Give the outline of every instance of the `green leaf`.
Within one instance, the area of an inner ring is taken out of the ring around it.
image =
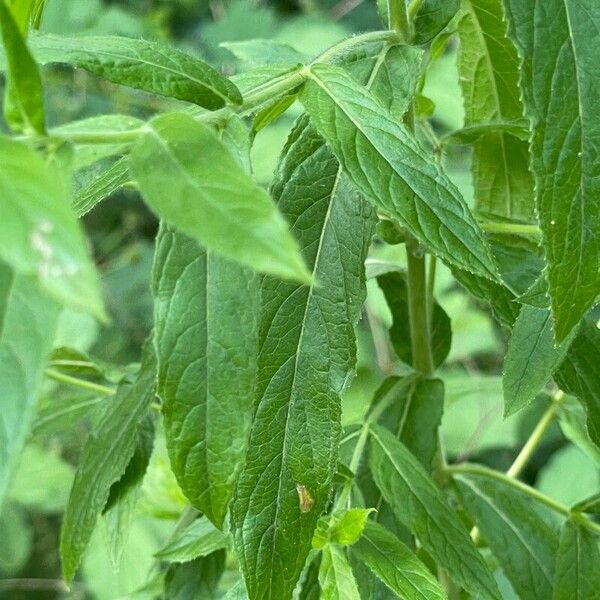
[[[566,358],[556,374],[556,380],[558,384],[564,391],[577,397],[586,408],[588,433],[595,444],[600,447],[600,363],[597,359],[600,354],[600,330],[595,319],[588,316],[581,322],[577,335],[571,345]]]
[[[386,273],[377,277],[378,284],[384,294],[392,315],[393,321],[390,330],[390,340],[396,353],[400,359],[408,365],[412,365],[412,351],[409,315],[408,287],[405,274],[400,271]],[[434,299],[431,327],[431,341],[433,360],[435,367],[440,366],[449,354],[452,336],[450,319],[442,307]]]
[[[171,564],[165,575],[164,597],[170,600],[217,600],[219,581],[225,569],[225,553],[222,549],[208,555],[189,562],[178,564]]]
[[[0,260],[0,336],[2,333],[5,318],[9,305],[11,290],[14,279],[14,272],[7,264]]]
[[[97,520],[107,503],[112,485],[122,477],[135,451],[141,422],[154,396],[156,370],[153,352],[146,347],[139,373],[134,383],[123,382],[119,385],[115,397],[108,403],[100,421],[86,442],[79,462],[61,530],[60,549],[64,577],[67,582],[71,582],[92,535]]]
[[[506,34],[507,29],[501,0],[463,0],[463,9],[457,25],[460,40],[459,73],[465,108],[465,125],[467,129],[490,126],[497,122],[508,123],[522,121],[523,107],[520,99],[519,82],[519,63],[516,48]],[[494,130],[480,133],[479,139],[473,141],[473,155],[472,170],[474,183],[476,206],[480,211],[505,217],[530,221],[535,219],[533,181],[528,166],[529,160],[527,138],[519,139],[506,129]]]
[[[444,600],[446,596],[433,574],[428,569],[409,548],[404,545],[399,539],[380,525],[372,521],[367,521],[364,532],[358,541],[352,548],[351,552],[367,565],[379,579],[401,598],[408,600]]]
[[[338,545],[328,544],[323,548],[319,573],[319,582],[321,589],[321,600],[360,600],[360,594],[344,549]]]
[[[596,515],[600,515],[600,493],[597,493],[592,496],[574,505],[571,509],[572,512],[577,513],[587,513]]]
[[[321,518],[314,535],[312,543],[313,548],[322,548],[328,543],[333,543],[344,546],[352,545],[358,540],[361,535],[368,517],[375,509],[359,508],[346,509]]]
[[[139,39],[111,36],[60,36],[33,32],[29,42],[33,56],[39,64],[62,63],[82,69],[115,83],[193,103],[211,110],[221,108],[228,104],[241,104],[242,98],[236,86],[203,61],[169,46]]]
[[[232,41],[223,42],[219,45],[232,53],[235,57],[251,66],[259,66],[272,64],[277,65],[288,63],[305,63],[308,57],[287,44],[271,39],[248,39],[250,40]]]
[[[326,506],[337,462],[337,445],[340,429],[340,396],[354,367],[355,355],[354,329],[364,300],[364,264],[373,226],[372,212],[343,175],[333,155],[304,117],[294,127],[285,147],[272,189],[280,211],[292,225],[314,279],[323,285],[301,286],[266,277],[261,284],[261,316],[255,414],[245,468],[239,482],[233,509],[234,540],[251,599],[283,600],[289,598],[304,565],[318,517]]]
[[[6,55],[7,85],[5,94],[4,113],[7,122],[15,129],[29,133],[45,134],[45,120],[42,81],[39,70],[30,53],[25,42],[23,34],[10,8],[6,5],[5,0],[0,0],[0,30]],[[28,28],[25,21],[24,32]]]
[[[3,325],[0,331],[0,387],[2,391],[0,398],[0,507],[6,494],[19,460],[20,454],[29,435],[36,404],[38,387],[41,380],[46,359],[52,347],[60,307],[46,297],[32,281],[22,276],[16,275],[6,294]]]
[[[387,430],[379,426],[372,427],[369,449],[369,462],[374,479],[384,498],[394,511],[397,518],[413,531],[425,549],[449,572],[453,579],[467,590],[484,598],[497,599],[499,594],[496,584],[465,528],[415,457]]]
[[[483,538],[490,546],[515,590],[523,600],[535,600],[552,597],[555,555],[558,544],[557,534],[548,523],[549,519],[533,508],[530,498],[484,475],[459,475],[455,479],[462,503],[477,525]]]
[[[444,144],[470,144],[476,142],[490,134],[504,134],[526,142],[530,138],[530,133],[527,119],[516,119],[511,121],[491,121],[470,125],[446,135],[440,140]]]
[[[514,324],[504,361],[503,384],[505,408],[505,416],[509,416],[529,404],[548,382],[565,357],[577,330],[574,331],[556,347],[554,343],[553,324],[550,310],[523,305],[520,314]]]
[[[554,588],[552,600],[598,600],[600,596],[600,571],[598,567],[600,563],[600,553],[598,545],[598,538],[587,529],[580,526],[569,518],[562,527],[556,560],[556,568]]]
[[[184,114],[170,114],[155,118],[149,125],[150,129],[134,149],[131,156],[131,170],[145,199],[156,212],[170,224],[201,242],[205,247],[257,270],[284,277],[305,281],[309,279],[296,243],[268,194],[254,182],[233,157],[225,145],[209,127]]]
[[[310,563],[305,571],[304,577],[303,578],[298,600],[320,600],[320,589],[318,577],[320,569],[321,555],[317,554]]]
[[[460,6],[460,0],[423,0],[417,3],[418,9],[414,17],[414,25],[415,31],[413,43],[420,45],[430,41],[447,26],[458,10]]]
[[[2,218],[0,222],[0,258],[14,268],[16,272],[37,277],[41,286],[60,302],[81,310],[103,317],[104,313],[98,277],[90,257],[82,231],[69,205],[69,178],[58,168],[45,163],[40,155],[22,143],[0,136],[0,194],[2,198]]]
[[[173,540],[168,543],[155,554],[158,559],[170,562],[186,562],[210,554],[216,550],[229,548],[229,540],[228,536],[215,527],[204,515],[197,519],[178,536]]]
[[[495,279],[495,267],[482,233],[457,189],[449,180],[433,157],[428,156],[405,126],[394,120],[370,94],[341,69],[329,65],[319,64],[311,67],[311,75],[300,96],[312,122],[331,147],[349,177],[359,190],[381,210],[397,219],[433,253],[461,268]]]
[[[597,59],[596,45],[592,43],[600,26],[600,7],[595,0],[548,0],[541,5],[534,0],[509,0],[505,3],[510,26],[510,33],[518,46],[522,60],[522,74],[521,83],[526,112],[534,127],[531,150],[536,192],[536,202],[548,268],[547,273],[557,343],[565,338],[596,299],[600,291],[600,165],[597,160],[600,150],[600,116],[597,110],[597,90],[600,85],[600,73],[596,67]]]
[[[115,162],[106,170],[102,174],[95,178],[88,184],[79,189],[75,195],[72,206],[75,213],[80,217],[86,214],[90,211],[100,202],[130,182],[131,178],[129,170],[129,157],[125,156]]]
[[[158,393],[163,401],[166,439],[172,468],[182,489],[192,504],[205,514],[217,527],[221,527],[232,495],[234,483],[241,469],[250,425],[257,347],[258,278],[248,269],[204,249],[194,240],[163,225],[158,236],[154,269],[155,335],[158,363]]]

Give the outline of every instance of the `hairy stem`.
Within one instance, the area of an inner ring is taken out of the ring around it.
[[[562,401],[565,395],[561,390],[554,397],[552,403],[541,418],[534,429],[513,463],[506,473],[507,477],[518,477],[531,458],[549,427],[553,422]]]
[[[412,37],[411,27],[406,6],[405,0],[388,0],[388,12],[390,29],[397,31],[402,37],[404,42],[409,43]]]
[[[541,235],[541,231],[537,225],[524,224],[520,223],[498,222],[480,222],[480,227],[487,233],[509,234],[526,235]]]
[[[481,475],[494,479],[527,495],[533,499],[543,504],[552,510],[565,516],[569,517],[596,534],[600,536],[600,525],[592,521],[584,515],[580,513],[572,513],[568,507],[556,501],[528,485],[503,473],[480,465],[468,464],[447,466],[447,470],[450,475],[464,474]]]
[[[102,396],[109,396],[114,394],[115,390],[114,388],[98,384],[74,377],[65,374],[50,368],[46,368],[45,371],[45,375],[49,378],[61,383],[90,391]]]

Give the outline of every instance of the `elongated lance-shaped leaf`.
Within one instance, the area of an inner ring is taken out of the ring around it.
[[[572,341],[576,337],[577,329],[573,330],[559,345],[555,347],[552,325],[552,316],[549,309],[523,305],[520,314],[513,326],[506,356],[504,361],[503,380],[505,415],[509,416],[529,404],[548,382],[565,357]]]
[[[442,600],[446,597],[437,580],[429,570],[406,545],[395,536],[380,525],[372,521],[367,521],[365,528],[361,537],[351,548],[351,552],[364,562],[383,583],[400,597],[409,600]]]
[[[489,545],[520,598],[524,600],[535,600],[552,597],[555,555],[559,537],[549,524],[537,511],[532,509],[531,500],[520,493],[484,475],[461,475],[455,479],[462,502],[478,526],[483,538]]]
[[[361,596],[344,548],[335,544],[329,544],[323,547],[319,572],[319,583],[321,590],[321,600],[360,600]]]
[[[4,114],[7,122],[16,129],[43,134],[45,130],[45,119],[42,84],[38,67],[33,59],[25,42],[23,32],[27,31],[28,22],[26,18],[23,24],[15,16],[16,10],[8,7],[4,0],[0,0],[0,30],[4,47],[6,53],[7,85],[5,93]]]
[[[2,200],[2,218],[0,222],[0,258],[10,265],[16,272],[36,277],[42,287],[60,302],[100,316],[104,314],[99,282],[95,268],[90,257],[82,231],[70,206],[69,193],[69,176],[56,166],[50,167],[40,155],[26,144],[0,136],[0,196]]]
[[[316,283],[310,286],[287,284],[273,278],[264,278],[261,288],[261,321],[259,333],[260,348],[256,394],[257,404],[246,463],[238,485],[233,514],[234,538],[251,599],[286,599],[290,597],[303,566],[317,521],[327,502],[336,465],[337,446],[340,430],[340,396],[353,369],[355,357],[354,327],[364,299],[364,263],[372,229],[372,212],[341,173],[338,163],[306,118],[302,118],[291,133],[283,155],[272,191],[280,210],[292,225]]]
[[[227,104],[240,104],[242,100],[241,94],[234,84],[200,59],[168,46],[144,40],[113,36],[62,36],[32,32],[28,42],[34,58],[39,64],[62,63],[82,69],[118,84],[190,102],[212,110],[223,107]],[[4,68],[7,59],[0,50],[0,68]]]
[[[0,261],[0,285],[4,286],[0,292],[0,386],[2,390],[0,397],[0,508],[21,452],[29,434],[36,403],[36,393],[41,379],[46,358],[52,347],[60,307],[48,298],[30,278],[14,274],[6,264]]]
[[[267,278],[263,279],[258,382],[256,393],[257,406],[246,465],[239,482],[233,509],[234,541],[251,598],[284,600],[290,597],[304,565],[318,518],[326,504],[336,466],[337,445],[340,427],[340,395],[353,369],[355,357],[353,328],[365,296],[363,265],[373,228],[373,213],[343,173],[335,157],[304,117],[295,127],[285,148],[272,191],[280,210],[291,222],[317,283],[308,289]],[[389,90],[390,80],[386,65],[391,47],[381,43],[372,54],[361,52],[345,57],[354,76],[375,91]],[[388,103],[398,92],[383,95]],[[417,81],[408,74],[407,81]]]
[[[86,441],[75,476],[61,530],[60,547],[63,575],[67,582],[71,582],[92,535],[98,518],[105,507],[112,487],[123,475],[136,449],[141,423],[155,395],[156,364],[152,345],[148,342],[144,349],[141,367],[136,379],[133,383],[125,381],[120,384],[114,397],[108,401],[103,416]]]
[[[130,168],[146,201],[166,222],[199,241],[205,247],[257,270],[288,278],[307,281],[309,277],[298,250],[298,246],[270,197],[251,177],[238,162],[213,130],[189,116],[180,113],[160,116],[150,123],[150,131],[133,150],[130,159]]]
[[[571,519],[567,519],[562,528],[556,558],[554,588],[552,600],[598,600],[600,596],[600,553],[598,543],[598,537]]]
[[[342,69],[330,65],[318,64],[311,67],[311,75],[300,97],[314,125],[330,146],[349,177],[359,190],[381,210],[397,219],[434,254],[463,269],[494,279],[496,275],[495,267],[482,232],[457,189],[450,181],[433,157],[429,157],[406,127],[394,119],[371,94],[357,83]]]
[[[600,72],[597,67],[597,42],[600,25],[600,6],[596,0],[549,0],[545,2],[534,0],[505,0],[511,34],[518,46],[522,60],[522,87],[526,112],[534,127],[531,149],[536,188],[536,202],[548,268],[547,275],[557,343],[564,339],[596,299],[600,290],[600,117],[597,107]]]
[[[258,278],[252,271],[202,248],[195,240],[163,224],[157,240],[153,288],[155,300],[155,338],[158,362],[158,392],[163,402],[166,439],[172,468],[183,491],[194,506],[203,512],[216,526],[221,527],[231,498],[234,483],[242,465],[251,415],[257,348]]]
[[[379,426],[372,426],[369,448],[369,462],[374,479],[384,498],[395,513],[397,518],[413,531],[423,546],[441,566],[447,569],[453,579],[467,590],[484,598],[495,599],[500,597],[496,584],[483,559],[458,516],[451,508],[417,459],[387,430]]]
[[[502,0],[463,0],[462,9],[457,28],[460,40],[459,61],[459,72],[465,107],[465,127],[475,126],[495,121],[515,121],[523,118],[523,107],[520,99],[519,80],[519,62],[516,48],[507,35],[503,4]],[[534,205],[533,179],[529,169],[528,143],[500,130],[492,130],[473,142],[473,171],[476,208],[483,212],[521,220],[535,220]]]

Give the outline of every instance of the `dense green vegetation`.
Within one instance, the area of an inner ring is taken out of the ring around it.
[[[597,108],[600,8],[594,0],[306,0],[290,1],[211,0],[0,0],[2,116],[0,130],[0,598],[228,600],[514,599],[533,600],[600,599],[600,311],[600,119]]]

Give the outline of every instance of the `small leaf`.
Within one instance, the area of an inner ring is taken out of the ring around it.
[[[220,597],[218,591],[219,582],[225,569],[225,562],[226,556],[224,550],[217,550],[211,554],[201,557],[189,562],[171,564],[165,575],[164,598],[171,600],[216,600]]]
[[[190,102],[211,110],[221,108],[228,104],[241,104],[242,98],[236,86],[203,61],[169,46],[139,39],[111,36],[90,36],[72,37],[38,33],[30,35],[30,47],[35,59],[41,64],[62,63],[86,70],[115,83]]]
[[[530,133],[527,120],[523,119],[517,119],[512,121],[491,121],[470,125],[446,135],[441,140],[443,144],[470,144],[480,140],[489,134],[503,134],[511,136],[519,140],[526,141],[529,139]],[[503,210],[500,214],[507,216]]]
[[[0,273],[4,273],[0,279],[9,285],[7,289],[0,290],[0,297],[4,296],[4,315],[0,329],[0,387],[2,391],[0,398],[0,506],[4,499],[18,463],[20,454],[28,437],[35,410],[38,388],[41,381],[46,359],[52,347],[60,308],[52,301],[28,278],[18,275],[10,277],[8,267],[0,261]]]
[[[131,157],[131,169],[144,197],[153,209],[171,225],[201,242],[205,247],[260,271],[308,282],[309,277],[298,251],[298,246],[268,194],[254,182],[238,163],[224,144],[210,128],[188,116],[180,113],[163,115],[150,122],[150,130],[133,150]]]
[[[319,573],[319,582],[321,589],[321,600],[360,600],[360,595],[358,589],[357,584],[346,556],[345,551],[342,547],[336,545],[328,544],[323,548]]]
[[[328,543],[334,543],[343,546],[353,545],[361,535],[368,517],[368,515],[376,509],[356,508],[339,511],[320,520],[312,542],[313,548],[322,548]]]
[[[523,123],[523,106],[520,98],[519,81],[519,62],[515,46],[506,35],[507,26],[504,20],[504,9],[501,0],[464,0],[457,26],[460,41],[458,66],[465,107],[465,130],[457,132],[462,139],[473,144],[472,169],[476,209],[482,212],[525,221],[535,221],[533,181],[529,169],[528,138],[529,122]],[[514,135],[508,124],[520,123],[519,138]],[[501,129],[493,126],[498,123],[506,124]]]
[[[484,598],[497,599],[499,594],[496,584],[484,561],[471,540],[465,528],[415,457],[387,430],[379,426],[373,426],[371,432],[369,451],[369,462],[374,479],[384,498],[391,507],[397,518],[413,531],[423,546],[451,575],[453,579],[467,590]]]
[[[551,600],[600,600],[600,571],[598,567],[600,563],[600,553],[598,545],[598,537],[569,518],[562,527],[556,560],[556,569],[553,595]]]
[[[596,0],[547,0],[541,5],[535,0],[507,0],[505,4],[510,34],[517,46],[522,60],[520,79],[526,114],[533,125],[531,166],[535,177],[536,204],[548,268],[547,273],[557,343],[563,340],[597,299],[600,291],[600,180],[597,158],[600,154],[600,115],[597,109],[597,90],[600,85],[600,71],[596,68],[597,60],[596,44],[592,43],[600,26],[600,7]]]
[[[170,562],[186,562],[210,554],[216,550],[229,548],[229,537],[214,526],[206,517],[202,516],[194,521],[181,534],[158,551],[155,555],[158,559]]]
[[[287,63],[305,63],[308,59],[308,57],[287,44],[271,39],[248,39],[250,40],[232,41],[221,42],[220,46],[231,52],[235,57],[251,66],[259,66],[272,64],[279,65]]]
[[[524,304],[513,327],[504,363],[503,384],[505,409],[504,416],[509,416],[529,404],[548,382],[567,354],[570,345],[575,336],[576,329],[555,348],[552,317],[549,309],[540,309]]]
[[[430,41],[447,26],[458,10],[460,6],[460,0],[423,0],[417,4],[418,9],[414,18],[414,23],[415,33],[413,42],[418,45],[426,43]]]
[[[593,442],[600,448],[600,363],[597,359],[600,354],[600,330],[595,319],[588,316],[583,319],[579,327],[578,333],[571,345],[566,358],[556,374],[556,380],[558,384],[564,391],[577,397],[585,407],[587,414],[587,426],[588,432]]]
[[[100,287],[96,271],[90,257],[82,231],[69,205],[69,183],[67,175],[58,168],[47,165],[40,155],[22,143],[0,136],[0,195],[2,199],[2,218],[0,222],[0,257],[19,273],[37,277],[41,286],[60,302],[99,316],[104,316]]]
[[[600,515],[600,493],[598,493],[574,505],[570,510],[574,513],[587,513],[596,515]]]
[[[381,581],[401,598],[408,600],[444,600],[446,596],[436,579],[424,564],[418,559],[416,555],[395,536],[380,525],[372,521],[367,521],[364,532],[351,551],[355,555],[368,566]]]
[[[115,396],[106,407],[102,418],[86,442],[79,463],[62,525],[60,547],[64,578],[67,582],[71,582],[92,535],[97,520],[107,503],[112,485],[121,478],[134,453],[138,438],[140,425],[145,413],[154,397],[155,381],[155,361],[153,352],[146,348],[138,376],[133,384],[125,382],[120,384]]]
[[[0,0],[0,30],[6,56],[7,78],[7,84],[5,96],[4,113],[7,121],[13,128],[30,133],[45,134],[45,120],[42,81],[39,70],[32,57],[26,44],[22,33],[12,11],[4,0]],[[22,30],[27,31],[27,19]]]
[[[535,600],[552,597],[555,557],[558,540],[556,533],[538,511],[533,508],[530,498],[484,475],[459,475],[455,478],[462,502],[477,525],[483,537],[494,553],[515,590],[523,600]]]
[[[163,224],[158,235],[153,273],[153,291],[155,299],[155,339],[158,363],[158,393],[163,401],[166,441],[173,471],[183,491],[193,505],[201,511],[218,527],[222,526],[233,491],[233,487],[243,463],[250,424],[257,348],[258,277],[248,269],[204,249],[193,239]]]
[[[72,206],[75,213],[80,217],[86,214],[90,211],[100,202],[124,186],[131,181],[131,176],[129,172],[129,157],[125,156],[115,162],[99,176],[94,178],[92,182],[78,190],[74,198]]]
[[[406,127],[394,120],[370,94],[341,69],[329,65],[319,64],[311,67],[311,75],[302,92],[300,97],[316,128],[326,140],[355,186],[381,210],[397,219],[434,254],[463,269],[494,279],[496,270],[482,232],[457,189],[442,171],[440,165],[424,151]]]

